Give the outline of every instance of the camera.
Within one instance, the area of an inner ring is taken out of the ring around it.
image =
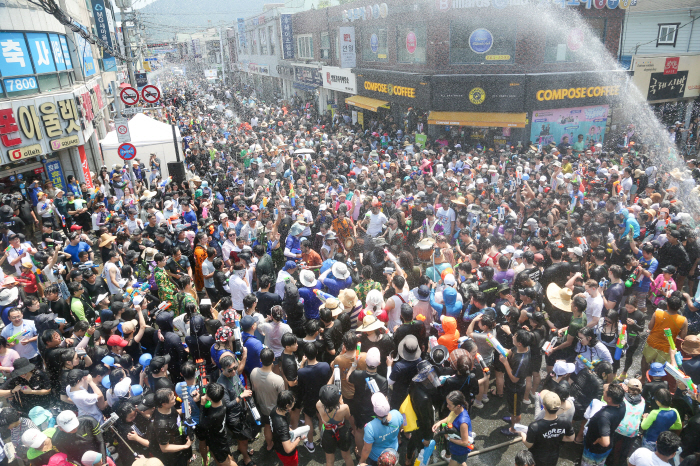
[[[82,359],[83,358],[86,356],[86,350],[82,348],[80,348],[75,350],[78,357]]]

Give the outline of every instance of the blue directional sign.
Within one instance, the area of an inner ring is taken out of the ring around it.
[[[118,148],[118,154],[120,158],[126,161],[133,159],[136,155],[136,149],[133,144],[127,143],[122,143]]]

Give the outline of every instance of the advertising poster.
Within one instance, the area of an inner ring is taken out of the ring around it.
[[[530,139],[533,143],[545,145],[553,142],[558,145],[562,140],[564,136],[568,136],[571,144],[577,141],[579,133],[584,136],[583,142],[588,146],[603,141],[610,106],[602,105],[598,106],[545,110],[537,110],[533,112]]]

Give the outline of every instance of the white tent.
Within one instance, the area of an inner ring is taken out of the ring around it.
[[[147,168],[151,153],[155,153],[161,164],[161,173],[164,179],[169,175],[167,163],[172,162],[177,162],[175,139],[177,140],[177,148],[181,161],[184,161],[184,155],[181,144],[182,139],[179,129],[176,125],[174,139],[172,125],[160,122],[142,113],[137,113],[128,123],[131,141],[136,149],[136,158]],[[116,131],[111,131],[100,141],[100,145],[105,163],[109,169],[114,164],[123,164],[124,162],[118,155],[117,149],[122,144],[118,142]]]

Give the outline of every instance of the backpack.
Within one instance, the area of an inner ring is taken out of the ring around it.
[[[150,286],[150,291],[153,295],[158,293],[158,286],[155,277],[155,268],[150,274],[148,278],[148,282]]]

